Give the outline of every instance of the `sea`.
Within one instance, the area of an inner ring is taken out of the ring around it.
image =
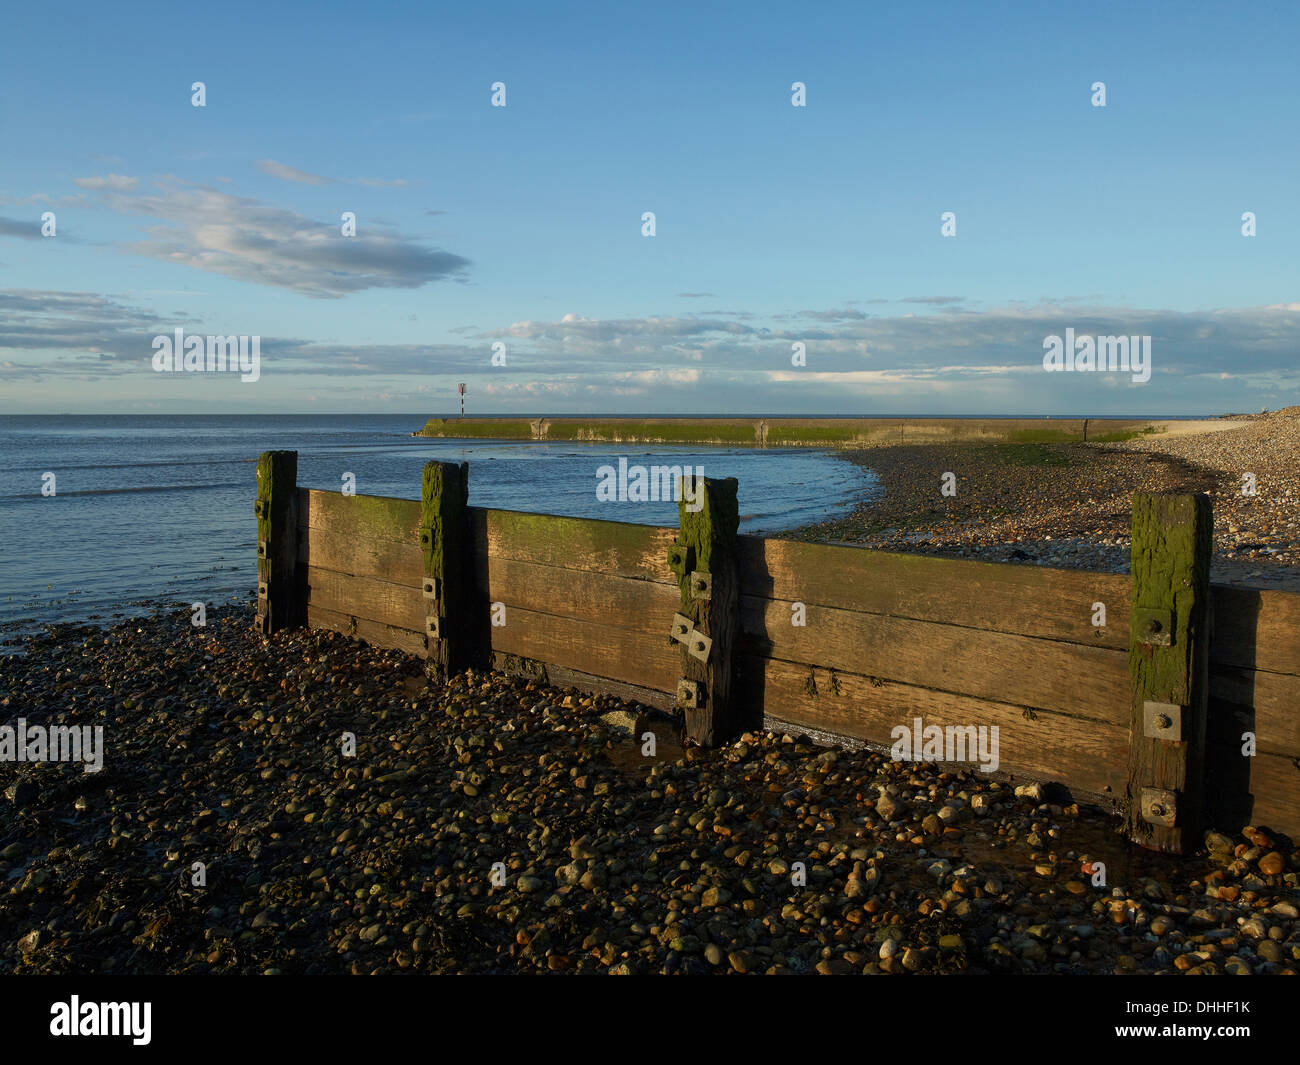
[[[0,651],[15,651],[23,637],[53,623],[104,624],[167,604],[224,603],[253,595],[256,584],[255,466],[260,452],[277,449],[297,450],[299,486],[410,499],[420,498],[421,470],[429,460],[469,463],[469,505],[667,526],[678,524],[676,503],[599,499],[596,488],[609,478],[601,467],[662,465],[700,467],[707,478],[737,477],[742,533],[774,535],[846,512],[879,492],[878,478],[867,468],[839,459],[831,450],[426,439],[409,435],[424,425],[427,415],[0,415]]]

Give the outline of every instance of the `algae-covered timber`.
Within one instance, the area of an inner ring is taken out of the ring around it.
[[[1171,423],[1147,419],[1017,418],[591,418],[448,418],[434,418],[412,436],[453,439],[485,439],[612,443],[710,445],[772,447],[874,447],[895,444],[921,444],[959,441],[1031,443],[1056,442],[1107,442],[1162,434]]]

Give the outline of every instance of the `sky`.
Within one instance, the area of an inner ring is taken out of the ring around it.
[[[514,4],[43,4],[11,3],[0,18],[0,413],[454,412],[465,381],[468,413],[1177,415],[1251,411],[1300,403],[1300,19],[1288,4]],[[1044,343],[1073,333],[1151,337],[1150,379],[1118,371],[1047,372]],[[155,342],[174,333],[259,337],[259,374],[157,371]]]

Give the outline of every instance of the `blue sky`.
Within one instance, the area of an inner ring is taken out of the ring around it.
[[[1078,5],[1058,12],[1035,5],[544,5],[136,4],[126,8],[50,3],[7,11],[0,49],[0,411],[453,411],[466,380],[470,412],[1189,414],[1300,403],[1300,161],[1298,37],[1295,5]],[[255,384],[217,373],[156,374],[151,340],[181,327],[188,333],[261,336],[261,376]],[[1152,376],[1044,373],[1043,339],[1065,332],[1152,336]],[[206,108],[191,107],[192,82],[206,83]],[[805,82],[807,107],[790,106],[793,82]],[[356,213],[357,236],[340,234],[342,212]],[[505,82],[506,107],[491,107],[491,85]],[[956,214],[956,236],[940,235],[944,211]],[[1244,211],[1255,212],[1257,236],[1241,235]],[[807,366],[790,364],[794,342],[806,344]],[[656,213],[656,236],[641,235],[644,211]],[[56,235],[40,235],[44,211],[56,214]],[[1106,83],[1106,107],[1091,105],[1095,81]],[[492,343],[506,344],[506,366],[492,366]]]

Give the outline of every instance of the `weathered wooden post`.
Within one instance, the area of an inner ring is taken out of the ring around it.
[[[1133,696],[1127,788],[1127,829],[1130,840],[1167,853],[1188,853],[1199,844],[1203,809],[1203,765],[1208,693],[1208,660],[1210,616],[1209,570],[1213,541],[1212,509],[1208,495],[1181,493],[1135,493],[1132,502],[1132,599],[1129,662]]]
[[[679,578],[681,610],[674,618],[672,636],[681,644],[682,676],[677,689],[677,705],[685,711],[687,739],[709,747],[724,742],[742,730],[742,712],[733,695],[733,648],[739,633],[737,555],[736,537],[738,526],[737,480],[696,479],[693,497],[689,501],[685,483],[678,503],[681,534],[669,551],[669,566]]]
[[[424,562],[423,594],[426,605],[426,673],[440,680],[479,663],[480,626],[477,622],[474,565],[467,510],[468,486],[468,464],[428,462],[423,471],[420,541]]]
[[[297,574],[299,504],[296,481],[297,451],[268,451],[260,455],[257,468],[257,496],[255,507],[258,529],[258,575],[256,629],[265,636],[304,624],[305,618],[305,595]]]

